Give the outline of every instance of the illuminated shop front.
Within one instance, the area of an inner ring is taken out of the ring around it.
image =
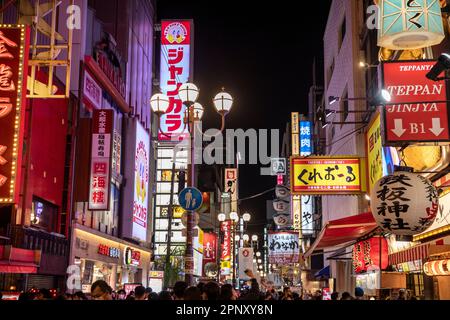
[[[118,240],[110,236],[106,237],[98,232],[87,229],[79,226],[75,231],[70,264],[80,266],[81,284],[83,292],[90,292],[90,288],[93,283],[98,280],[104,280],[115,290],[123,289],[126,284],[140,284],[147,286],[149,282],[149,277],[150,259],[151,255],[150,251],[136,246],[123,240]]]

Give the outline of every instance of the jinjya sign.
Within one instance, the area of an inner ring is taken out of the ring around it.
[[[110,196],[111,165],[112,133],[114,124],[114,111],[111,109],[104,109],[102,110],[94,110],[93,115],[92,144],[90,180],[89,203],[89,210],[109,210],[109,194]]]
[[[420,61],[408,61],[386,62],[382,64],[383,74],[382,86],[391,93],[391,102],[386,106],[384,114],[384,121],[386,140],[386,145],[396,146],[405,142],[432,143],[450,141],[449,127],[448,124],[449,118],[447,104],[447,89],[445,81],[433,81],[428,79],[426,75],[436,63],[435,61]]]
[[[29,30],[24,26],[12,26],[0,25],[0,133],[0,203],[17,203],[18,199],[22,158],[24,118],[25,110],[23,107],[26,93],[26,76],[28,53],[28,42]]]
[[[178,90],[180,86],[188,81],[191,74],[192,38],[192,34],[193,24],[191,20],[168,21],[163,20],[161,23],[161,50],[160,85],[162,92],[168,96],[170,104],[166,113],[161,118],[160,129],[165,134],[159,133],[159,140],[180,140],[185,138],[186,132],[184,125],[184,116],[186,107],[183,104],[178,95]]]
[[[314,195],[331,194],[357,194],[363,191],[363,187],[362,179],[364,172],[362,169],[360,158],[336,157],[310,157],[306,158],[296,157],[291,157],[291,178],[292,194],[297,195],[301,195],[310,194]]]

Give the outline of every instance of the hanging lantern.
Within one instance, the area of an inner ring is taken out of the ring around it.
[[[280,227],[283,227],[288,225],[290,220],[288,215],[277,215],[273,217],[275,224]]]
[[[429,180],[417,174],[408,172],[398,171],[391,175],[381,178],[375,185],[371,193],[371,207],[372,213],[378,225],[383,231],[397,235],[412,236],[426,231],[433,223],[439,210],[438,201],[438,191]]]
[[[445,37],[442,19],[440,0],[378,0],[380,13],[379,17],[378,46],[394,50],[405,50],[422,48],[440,44]]]
[[[425,263],[423,269],[424,269],[424,273],[428,276],[449,276],[450,274],[450,260],[440,260],[436,261],[432,261]]]

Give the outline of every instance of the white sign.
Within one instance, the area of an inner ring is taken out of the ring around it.
[[[150,150],[149,146],[150,140],[149,135],[138,121],[136,127],[135,165],[134,186],[133,217],[133,229],[132,236],[143,241],[147,241],[148,208],[149,184],[149,163],[150,159],[149,154]]]
[[[225,169],[225,193],[227,193],[231,195],[231,211],[233,212],[237,212],[237,208],[238,192],[237,188],[238,180],[238,170],[236,169],[227,169],[229,168]]]
[[[300,248],[299,243],[299,236],[298,232],[270,232],[268,236],[269,254],[269,264],[280,264],[284,265],[287,264],[298,263],[299,261]]]
[[[434,222],[429,229],[426,230],[426,233],[439,229],[446,226],[450,225],[450,193],[439,199],[439,210]]]
[[[93,78],[89,73],[88,71],[85,71],[84,76],[83,98],[85,103],[87,104],[89,108],[93,109],[93,110],[102,108],[102,89]]]
[[[254,253],[253,248],[239,248],[238,262],[239,272],[239,279],[243,280],[247,280],[250,278],[245,274],[245,270],[252,270],[253,273],[254,271],[254,263],[253,265]]]
[[[285,175],[287,174],[286,159],[284,158],[274,158],[272,159],[271,160],[271,175],[274,176],[281,175]]]
[[[279,199],[284,199],[289,198],[290,194],[290,190],[282,185],[277,185],[275,189],[276,197]]]
[[[280,227],[283,227],[288,225],[290,220],[288,215],[278,215],[273,218],[276,225]]]
[[[305,235],[310,235],[314,234],[314,230],[313,203],[313,197],[311,196],[302,196],[301,198],[302,226],[302,234]]]
[[[280,212],[285,213],[289,211],[290,205],[288,201],[280,200],[274,200],[273,203],[274,210],[277,212]]]

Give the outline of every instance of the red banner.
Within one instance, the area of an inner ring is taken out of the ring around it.
[[[0,30],[0,141],[0,203],[17,203],[18,201],[23,145],[23,140],[26,88],[27,71],[29,44],[29,30],[25,27],[0,25]]]
[[[221,231],[223,234],[223,242],[221,245],[221,260],[224,261],[230,261],[231,259],[231,234],[232,222],[233,221],[229,220],[221,223]]]
[[[89,205],[89,210],[109,210],[109,197],[110,193],[111,167],[112,134],[114,125],[114,112],[112,109],[104,110],[94,110],[93,117],[91,163]]]
[[[450,140],[448,123],[447,96],[447,89],[445,81],[432,81],[426,77],[427,74],[435,64],[435,61],[399,61],[383,63],[383,87],[391,93],[391,103],[385,107],[385,125],[386,139],[388,143],[393,143],[406,141],[421,142],[442,142]]]
[[[371,267],[375,267],[379,269],[380,263],[380,259],[381,257],[382,271],[388,267],[388,247],[387,240],[383,237],[374,237],[370,239],[356,244],[354,245],[353,252],[353,265],[355,273],[359,273],[367,271]]]
[[[205,277],[205,267],[207,264],[212,263],[216,264],[217,262],[217,234],[213,233],[204,233],[203,238],[203,255],[202,272]]]

